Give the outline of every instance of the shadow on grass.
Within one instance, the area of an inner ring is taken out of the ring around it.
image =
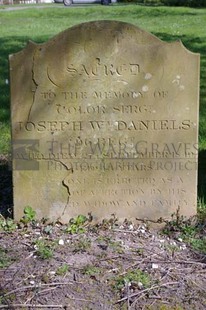
[[[0,162],[0,214],[1,214],[5,217],[13,217],[13,189],[12,176],[12,172],[10,168],[10,166],[7,160],[1,159]]]
[[[128,1],[128,3],[121,2],[121,0],[118,3],[118,7],[125,7],[134,6],[138,7],[142,9],[147,8],[152,9],[149,15],[150,16],[156,16],[160,14],[161,16],[161,14],[165,16],[165,12],[167,16],[168,15],[177,16],[181,16],[181,17],[186,15],[191,16],[199,15],[201,11],[201,9],[205,10],[205,6],[201,5],[197,7],[193,6],[182,6],[184,5],[174,6],[165,5],[162,3],[138,3],[137,1],[132,2],[132,0]],[[191,9],[198,10],[197,12],[191,10]],[[117,4],[113,5],[117,7]],[[206,12],[202,11],[204,15],[204,13]]]
[[[9,55],[12,54],[16,53],[20,51],[26,46],[27,42],[29,42],[29,38],[27,37],[11,37],[7,38],[0,38],[0,123],[9,123],[10,119],[10,107],[9,82]],[[37,41],[40,43],[44,42],[48,39],[46,38],[40,38],[42,39]]]
[[[24,37],[10,37],[5,39],[0,38],[0,98],[0,129],[1,125],[10,126],[10,95],[8,82],[9,80],[9,55],[21,51],[26,45],[30,38]],[[9,161],[8,160],[8,154],[4,155],[0,154],[0,214],[6,217],[13,217],[13,194],[12,173]],[[1,132],[0,138],[0,142],[2,145],[5,140]],[[35,41],[39,43],[46,41],[48,38],[41,38],[41,40]]]
[[[29,41],[29,37],[9,37],[7,38],[0,38],[0,155],[4,154],[8,154],[10,146],[10,138],[11,140],[10,133],[10,98],[9,75],[9,55],[14,54],[22,50],[26,46]],[[42,39],[35,42],[41,43],[47,40],[47,38],[42,37]]]
[[[202,201],[206,203],[206,150],[199,152],[198,169],[198,198]]]

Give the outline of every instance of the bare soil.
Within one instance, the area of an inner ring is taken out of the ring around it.
[[[86,229],[86,233],[71,235],[65,231],[66,227],[60,224],[48,225],[36,224],[32,226],[20,228],[11,233],[1,232],[0,237],[1,260],[4,265],[0,270],[1,285],[0,309],[118,309],[206,309],[206,261],[204,256],[195,252],[182,242],[148,230],[144,225],[135,226],[128,224],[116,226],[107,222],[99,226],[94,226]],[[40,239],[44,247],[39,252],[38,243]],[[47,254],[47,248],[51,251]]]

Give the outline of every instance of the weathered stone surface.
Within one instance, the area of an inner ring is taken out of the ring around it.
[[[26,205],[30,205],[37,211],[38,217],[58,218],[66,222],[72,217],[90,212],[98,219],[109,217],[114,213],[120,218],[147,218],[154,221],[161,217],[167,218],[179,208],[182,215],[189,216],[196,213],[197,186],[197,157],[199,70],[199,55],[189,52],[180,42],[166,43],[134,26],[126,23],[110,21],[100,21],[82,24],[68,29],[44,44],[29,43],[25,49],[18,53],[10,56],[11,82],[11,95],[13,154],[14,211],[16,220],[20,218]]]

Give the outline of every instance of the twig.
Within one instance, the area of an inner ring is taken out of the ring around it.
[[[37,305],[33,304],[11,304],[7,305],[0,305],[0,309],[6,309],[4,308],[10,309],[14,308],[15,310],[18,306],[18,308],[31,308],[29,307],[36,308],[40,308],[40,309],[44,308],[48,309],[49,308],[58,308],[65,309],[65,306],[67,305],[46,305],[38,304],[40,305],[36,304]],[[74,300],[89,302],[92,302],[92,300],[83,299],[79,298],[68,297],[69,299]]]
[[[104,261],[116,259],[122,256],[120,255],[116,255],[114,256],[103,258],[98,260],[97,262],[102,261]]]
[[[41,295],[45,293],[46,292],[51,291],[56,289],[56,287],[51,287],[53,288],[50,288],[43,290],[39,292],[38,293],[39,296],[41,293]]]
[[[129,291],[129,283],[127,283],[127,298],[128,296],[127,301],[127,310],[130,310],[130,304]]]
[[[13,309],[11,308],[17,309],[17,307],[20,308],[31,308],[29,307],[36,308],[40,308],[40,309],[44,308],[48,309],[46,308],[59,308],[64,309],[65,306],[61,305],[46,305],[38,304],[40,305],[28,304],[10,304],[8,305],[0,305],[0,309],[2,309],[3,307],[3,309],[7,308],[8,309]]]
[[[204,287],[200,287],[196,282],[190,279],[191,282],[195,285],[201,290],[205,292],[206,292],[206,288],[205,290]]]
[[[147,298],[152,299],[162,300],[162,297],[160,296],[150,296]]]
[[[57,288],[55,287],[51,287],[53,288],[46,289],[39,292],[37,293],[36,291],[30,298],[29,297],[25,303],[27,306],[27,303],[31,302],[34,297],[38,295],[41,295],[49,291],[54,290]]]
[[[131,233],[136,234],[140,232],[138,230],[134,231],[136,230],[129,230],[115,229],[111,229],[115,232],[119,232],[126,233]]]
[[[117,304],[128,299],[128,298],[132,298],[142,294],[151,290],[166,286],[166,287],[172,285],[179,284],[179,282],[168,282],[168,283],[157,285],[151,286],[153,287],[148,288],[136,293],[132,294],[129,296],[127,296],[121,299],[114,303],[115,304]]]
[[[93,304],[93,301],[88,299],[78,298],[76,298],[68,296],[66,297],[72,300],[75,300],[88,302],[92,302]]]
[[[206,263],[199,261],[185,261],[179,260],[181,261],[168,261],[168,263],[183,264],[191,264],[202,265],[206,265]]]
[[[22,291],[30,289],[37,289],[47,286],[52,286],[67,285],[77,283],[81,284],[83,282],[79,282],[75,281],[76,282],[55,282],[47,284],[32,285],[28,286],[21,287],[13,290],[3,295],[3,297],[7,297],[7,296],[17,292],[20,291]]]
[[[152,263],[167,264],[167,263],[170,264],[183,264],[200,265],[204,265],[202,266],[206,265],[206,263],[198,261],[188,261],[178,260],[180,261],[176,260],[177,261],[173,260],[174,261],[170,260],[154,260],[145,259],[141,260],[136,260],[137,262],[130,267],[132,267],[141,263],[146,263],[144,264]],[[129,268],[129,267],[127,268],[128,270]]]

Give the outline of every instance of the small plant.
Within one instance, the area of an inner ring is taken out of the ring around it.
[[[82,269],[82,273],[85,275],[87,275],[91,276],[91,277],[101,273],[101,272],[100,268],[96,267],[92,265],[87,265]]]
[[[101,249],[106,250],[107,250],[108,247],[114,251],[120,254],[124,253],[124,249],[123,249],[121,241],[113,241],[109,236],[103,237],[104,236],[100,236],[96,239],[99,244],[98,245]]]
[[[120,241],[110,241],[109,243],[109,247],[112,249],[116,252],[120,254],[124,253],[124,248],[123,250],[122,245]]]
[[[20,221],[24,224],[27,224],[32,222],[35,221],[36,213],[35,209],[34,211],[32,207],[28,206],[27,205],[24,209],[24,215]]]
[[[206,224],[206,203],[204,199],[205,198],[198,198],[198,210],[197,208],[198,212],[197,217],[198,217],[198,221],[201,226],[205,226]]]
[[[62,276],[66,274],[69,270],[69,266],[66,264],[61,265],[63,266],[58,267],[57,271],[56,269],[56,274],[60,276]]]
[[[6,232],[13,232],[15,229],[16,231],[17,225],[14,221],[15,220],[8,218],[9,219],[5,219],[1,214],[0,217],[0,231],[2,230]]]
[[[48,234],[52,234],[53,228],[53,226],[51,225],[46,225],[48,226],[44,227],[43,231],[44,233],[50,235]]]
[[[7,250],[0,247],[0,268],[4,268],[9,266],[12,262],[14,260],[12,260],[10,255],[9,255]]]
[[[83,238],[79,240],[76,240],[73,244],[74,249],[73,251],[74,253],[81,252],[86,252],[91,246],[91,240],[87,238]]]
[[[79,215],[75,218],[70,219],[68,227],[66,228],[66,232],[70,233],[71,234],[80,234],[85,232],[85,228],[87,221],[88,223],[88,218],[86,216],[82,215]]]
[[[191,245],[194,249],[204,253],[206,253],[206,241],[203,237],[204,233],[205,219],[206,219],[205,204],[202,203],[201,206],[199,203],[198,214],[196,218],[186,219],[182,216],[181,217],[178,210],[177,209],[177,213],[172,215],[172,221],[168,222],[167,223],[165,227],[163,229],[163,233],[167,234],[172,236],[173,234],[177,235],[178,233],[178,237],[182,239],[185,242]]]
[[[177,213],[172,214],[171,217],[172,219],[165,224],[167,225],[163,228],[162,232],[167,235],[172,235],[173,232],[178,232],[180,237],[180,234],[189,234],[194,233],[194,231],[195,227],[192,226],[191,221],[185,218],[183,217],[185,216],[180,215],[180,208],[178,208],[176,212]]]
[[[102,229],[108,230],[106,229],[111,229],[118,225],[118,219],[115,214],[112,214],[110,219],[103,219],[102,223],[100,224]]]
[[[191,238],[189,241],[189,242],[194,249],[203,253],[204,254],[206,254],[206,239],[196,238]]]
[[[54,243],[49,243],[49,241],[43,239],[39,239],[35,241],[35,245],[34,246],[36,250],[36,255],[42,259],[48,259],[53,257],[53,253]]]
[[[138,286],[141,282],[142,287],[146,288],[149,287],[151,281],[149,275],[141,270],[137,269],[138,270],[128,271],[127,273],[120,275],[114,279],[114,282],[113,287],[116,289],[120,290],[122,289],[128,284],[135,286],[135,285]]]
[[[179,249],[178,245],[174,244],[167,244],[169,245],[165,245],[165,249],[171,253],[172,257],[176,254],[175,253],[179,252],[180,251],[180,247]]]

